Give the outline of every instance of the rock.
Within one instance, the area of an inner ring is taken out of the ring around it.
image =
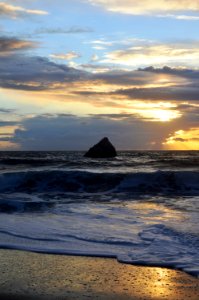
[[[111,143],[107,137],[104,137],[102,140],[88,150],[84,156],[86,157],[95,158],[109,158],[117,156],[117,154],[115,148]]]

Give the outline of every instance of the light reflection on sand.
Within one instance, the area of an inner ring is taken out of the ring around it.
[[[120,299],[125,300],[129,299],[140,300],[159,300],[163,299],[170,300],[184,300],[186,299],[195,300],[199,299],[199,280],[181,272],[167,269],[144,267],[140,267],[119,263],[113,259],[106,259],[86,257],[79,257],[59,255],[51,255],[9,250],[0,250],[0,263],[1,267],[0,288],[0,296],[7,300],[11,294],[13,299],[19,299],[14,297],[21,297],[20,299],[50,299],[84,299],[93,298],[91,299],[113,300]]]

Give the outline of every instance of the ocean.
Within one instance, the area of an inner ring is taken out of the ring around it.
[[[199,151],[127,151],[119,152],[117,158],[105,159],[95,159],[85,158],[83,152],[0,152],[0,249],[15,249],[45,253],[81,255],[116,258],[119,262],[141,265],[167,267],[181,270],[198,277],[199,275]]]

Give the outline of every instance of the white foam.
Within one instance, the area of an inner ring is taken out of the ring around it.
[[[175,205],[171,205],[172,201],[168,199],[164,199],[165,204],[170,205],[169,207],[157,202],[163,202],[163,199],[156,198],[156,204],[153,202],[134,201],[122,202],[117,201],[108,203],[78,203],[64,204],[54,208],[51,213],[2,214],[0,220],[0,247],[19,249],[50,253],[59,253],[66,254],[117,257],[119,261],[137,264],[156,266],[165,266],[180,269],[199,277],[199,231],[196,222],[196,213],[192,215],[189,211],[178,210],[187,202],[199,200],[198,198],[186,198],[173,201]],[[185,227],[188,222],[189,228]],[[178,209],[174,208],[178,204]]]

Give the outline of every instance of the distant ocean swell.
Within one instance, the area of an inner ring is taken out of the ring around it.
[[[112,168],[125,167],[147,166],[156,167],[180,167],[178,168],[193,167],[198,164],[198,157],[193,155],[188,157],[183,157],[182,155],[178,157],[172,156],[168,156],[158,157],[156,153],[153,153],[150,155],[146,153],[141,153],[135,154],[130,156],[128,152],[126,154],[123,152],[121,157],[111,158],[103,161],[99,159],[92,159],[84,158],[82,152],[72,158],[67,156],[63,156],[58,157],[54,156],[50,157],[30,157],[11,157],[0,157],[0,167],[4,166],[7,167],[12,166],[16,166],[17,168],[26,166],[34,168],[40,166],[47,166],[72,167],[78,167],[83,168],[90,167],[99,168],[114,167]]]
[[[160,171],[144,173],[145,172],[131,173],[98,173],[82,171],[62,171],[52,170],[50,171],[32,171],[12,172],[8,172],[0,174],[0,193],[18,192],[31,193],[54,192],[73,192],[78,193],[83,192],[92,193],[107,192],[111,191],[118,192],[124,192],[142,194],[169,194],[176,195],[180,194],[185,195],[194,195],[199,193],[199,187],[198,183],[199,175],[199,171]]]

